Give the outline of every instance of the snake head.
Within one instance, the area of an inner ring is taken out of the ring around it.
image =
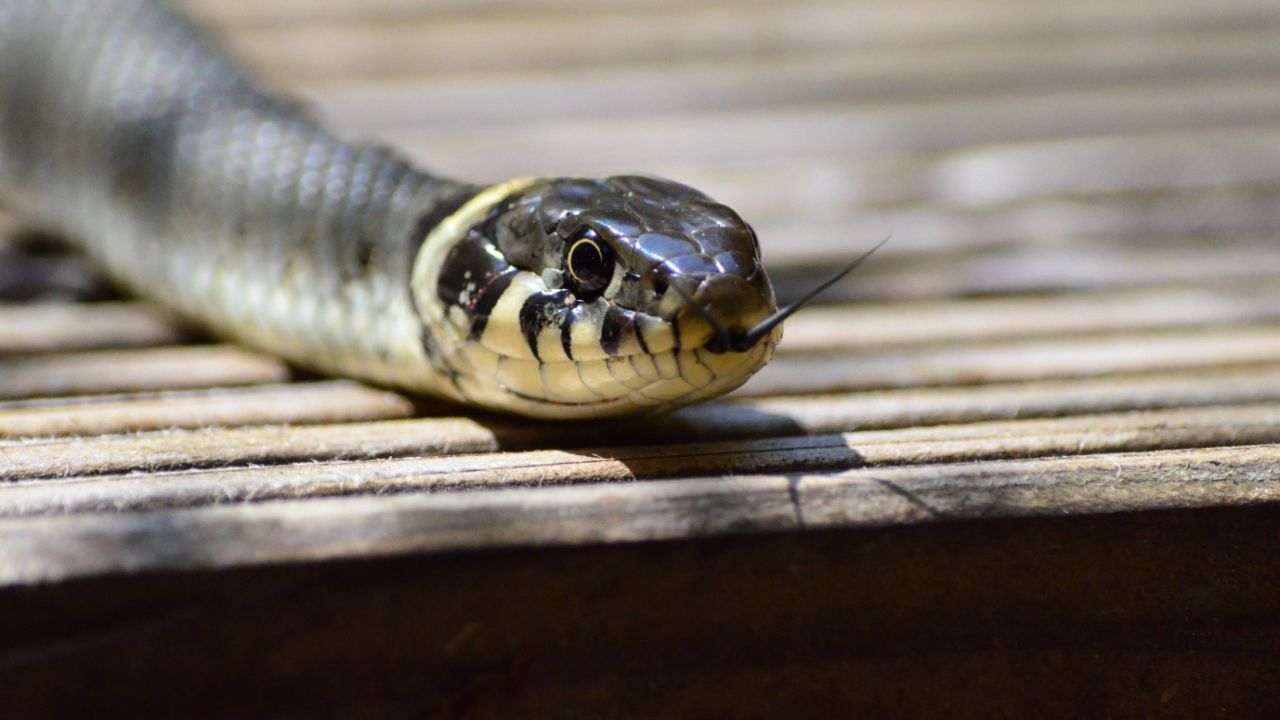
[[[759,243],[750,226],[733,210],[682,184],[646,177],[622,176],[605,178],[514,181],[486,190],[429,237],[422,251],[440,259],[434,268],[420,256],[415,272],[415,291],[426,328],[437,313],[445,330],[434,339],[459,394],[474,401],[539,417],[584,417],[667,409],[722,394],[739,386],[770,359],[781,332],[773,290],[761,263]]]

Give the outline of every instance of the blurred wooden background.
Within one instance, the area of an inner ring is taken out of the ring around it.
[[[1280,709],[1280,510],[1280,4],[1255,0],[907,1],[441,0],[187,0],[242,58],[350,136],[398,145],[427,167],[463,178],[642,171],[682,179],[735,206],[758,230],[783,299],[890,233],[893,239],[866,267],[789,323],[776,361],[732,398],[661,419],[562,426],[484,416],[343,381],[301,376],[278,362],[179,328],[152,307],[115,294],[83,260],[25,236],[11,218],[0,236],[0,540],[0,700],[24,716],[118,709],[187,716],[776,717],[826,711],[884,714],[1249,717]]]

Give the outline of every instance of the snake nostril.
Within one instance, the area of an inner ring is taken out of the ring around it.
[[[658,274],[653,281],[653,292],[655,299],[659,299],[663,297],[669,289],[669,280],[664,274]]]

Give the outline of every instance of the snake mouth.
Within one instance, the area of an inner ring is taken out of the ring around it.
[[[748,331],[718,333],[712,336],[704,346],[710,352],[719,354],[729,352],[743,353],[748,351],[766,335],[777,323],[764,328],[762,332],[758,334]]]
[[[713,353],[702,344],[663,351],[591,360],[542,362],[509,357],[495,357],[472,346],[469,354],[476,362],[475,373],[462,380],[460,386],[471,400],[498,409],[510,410],[513,402],[520,413],[533,417],[576,419],[638,413],[661,412],[721,395],[741,386],[772,357],[776,338],[757,343],[745,353]]]

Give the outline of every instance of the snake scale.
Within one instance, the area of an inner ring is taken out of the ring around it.
[[[781,335],[781,319],[753,231],[733,210],[684,185],[648,177],[518,178],[487,186],[459,182],[419,171],[389,148],[345,142],[327,131],[295,103],[266,91],[181,13],[154,0],[5,0],[0,3],[0,202],[24,218],[74,240],[124,286],[224,336],[316,370],[527,416],[568,419],[662,410],[720,395],[742,384],[769,360]]]

